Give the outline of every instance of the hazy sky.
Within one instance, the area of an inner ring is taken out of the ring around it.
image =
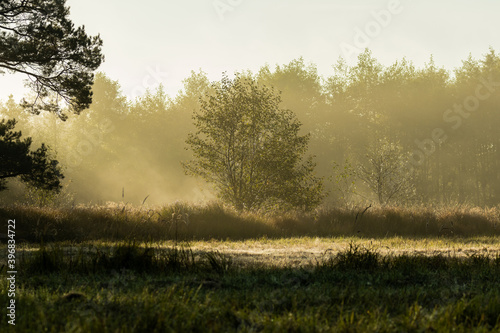
[[[500,53],[500,19],[500,0],[447,0],[443,1],[417,0],[410,1],[368,0],[190,0],[179,1],[157,0],[68,0],[67,4],[71,7],[71,19],[78,25],[85,25],[87,32],[93,35],[99,33],[104,41],[105,62],[100,69],[113,79],[119,81],[126,95],[135,96],[160,82],[164,84],[169,95],[173,97],[182,86],[182,81],[193,70],[203,69],[212,80],[220,79],[222,71],[256,70],[266,63],[271,65],[284,64],[301,56],[308,62],[316,63],[320,74],[327,76],[332,73],[331,67],[341,55],[351,64],[355,62],[356,50],[368,46],[380,62],[386,65],[405,57],[421,67],[433,55],[437,64],[453,70],[471,53],[475,58],[482,58],[490,46]],[[4,99],[11,93],[15,93],[16,99],[22,95],[22,76],[0,75],[0,99]]]

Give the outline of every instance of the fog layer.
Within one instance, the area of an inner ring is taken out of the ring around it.
[[[314,65],[298,59],[284,65],[264,66],[256,73],[246,72],[261,83],[281,91],[282,107],[292,110],[302,123],[302,133],[312,133],[308,153],[316,156],[317,174],[324,178],[328,194],[325,204],[345,204],[365,202],[398,203],[466,203],[484,206],[498,205],[500,200],[500,57],[492,49],[481,59],[465,59],[462,66],[451,71],[440,67],[431,58],[424,68],[416,68],[405,58],[388,67],[381,66],[368,50],[360,55],[356,66],[347,66],[341,59],[335,66],[335,76],[322,78]],[[36,145],[45,142],[62,165],[66,177],[63,194],[69,202],[81,203],[129,202],[140,205],[146,197],[149,204],[160,204],[177,200],[194,201],[210,200],[214,197],[209,187],[198,180],[185,175],[180,162],[192,158],[184,143],[189,133],[195,131],[192,121],[193,111],[199,109],[199,98],[210,92],[210,83],[205,73],[199,70],[184,80],[184,89],[173,97],[167,96],[161,86],[132,101],[122,95],[119,83],[99,72],[95,77],[93,105],[79,115],[71,115],[64,123],[53,114],[31,115],[22,110],[13,99],[0,103],[0,112],[3,117],[17,119],[24,136],[32,136]],[[2,193],[3,200],[23,200],[23,187],[10,181],[10,190]],[[379,178],[385,176],[386,181],[382,185]]]

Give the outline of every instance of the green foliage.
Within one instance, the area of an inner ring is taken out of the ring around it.
[[[492,48],[481,60],[467,59],[461,67],[452,72],[437,66],[432,57],[423,68],[417,68],[407,59],[399,60],[387,67],[380,65],[368,49],[359,55],[357,64],[349,66],[341,59],[335,68],[335,74],[327,79],[324,89],[328,110],[323,116],[323,122],[330,122],[328,138],[322,142],[322,147],[332,147],[333,160],[342,161],[348,156],[377,155],[374,145],[379,139],[398,144],[403,159],[413,158],[410,167],[414,168],[415,173],[409,174],[403,169],[400,175],[395,174],[395,181],[389,181],[390,187],[406,187],[407,190],[389,200],[394,204],[404,204],[418,198],[423,203],[439,202],[445,204],[455,202],[494,206],[498,204],[499,183],[498,168],[498,132],[495,128],[499,114],[496,110],[500,95],[498,84],[500,77],[500,57]],[[392,191],[372,181],[379,175],[369,161],[359,161],[368,172],[363,178],[371,178],[365,192],[374,193],[379,203],[385,203]],[[488,92],[473,112],[462,112],[466,101],[477,98],[477,88]],[[359,194],[367,195],[362,188],[358,186]],[[318,159],[318,167],[325,161]],[[398,181],[408,179],[405,184]]]
[[[365,200],[379,201],[378,192],[356,177],[356,196],[350,194],[350,175],[341,182],[346,192],[339,191],[336,177],[342,175],[344,170],[337,169],[332,174],[332,163],[348,160],[357,173],[359,166],[364,167],[374,179],[377,174],[367,155],[378,152],[376,145],[380,140],[394,146],[401,159],[394,159],[395,164],[412,156],[414,173],[396,172],[380,198],[383,203],[390,195],[390,186],[396,188],[401,179],[413,188],[392,197],[388,204],[438,203],[448,205],[465,203],[480,206],[494,207],[499,204],[500,182],[500,163],[498,142],[500,62],[497,52],[490,50],[480,59],[468,58],[453,72],[439,67],[431,58],[423,68],[418,68],[405,58],[387,66],[380,65],[369,50],[361,54],[357,63],[351,66],[340,60],[332,76],[322,78],[314,65],[300,59],[274,66],[265,66],[254,74],[246,72],[242,76],[254,78],[260,86],[265,85],[280,91],[280,108],[290,108],[300,123],[299,136],[309,133],[305,156],[314,155],[314,173],[323,180],[333,176],[329,203],[340,204],[348,208]],[[33,145],[39,146],[43,141],[57,153],[57,158],[65,169],[66,178],[71,180],[69,191],[74,192],[76,203],[121,201],[121,188],[126,187],[124,201],[139,205],[148,194],[148,204],[161,204],[178,200],[200,201],[213,199],[209,186],[203,179],[184,177],[184,170],[179,162],[193,159],[192,151],[184,150],[186,137],[197,130],[191,118],[193,110],[201,110],[200,96],[216,96],[215,86],[210,86],[206,73],[194,72],[184,82],[184,89],[176,96],[167,96],[162,88],[146,92],[134,101],[127,100],[121,91],[120,84],[101,73],[95,76],[93,103],[83,117],[70,116],[64,124],[48,113],[33,117],[23,111],[12,98],[1,104],[0,113],[7,118],[16,118],[19,122],[16,128],[33,138]],[[477,90],[489,98],[481,100],[476,111],[457,111],[454,107],[475,96]],[[434,129],[443,129],[445,142],[438,143],[433,136]],[[274,199],[262,205],[269,207],[276,203],[286,206],[281,200]],[[9,199],[20,202],[23,196],[14,198],[10,192]]]
[[[69,8],[65,6],[65,0],[31,0],[28,5],[25,0],[1,0],[0,5],[0,69],[21,73],[29,76],[29,84],[36,94],[35,98],[31,101],[24,101],[23,106],[31,108],[35,114],[43,110],[56,112],[63,118],[58,100],[51,100],[50,93],[54,93],[61,98],[77,113],[85,109],[90,105],[92,98],[91,86],[93,81],[93,71],[100,65],[104,58],[101,53],[102,41],[99,36],[93,37],[87,36],[83,27],[75,28],[73,23],[69,19]]]
[[[302,156],[307,150],[309,135],[299,136],[299,130],[301,125],[292,112],[279,108],[280,98],[271,89],[260,85],[251,78],[238,74],[233,81],[225,75],[219,84],[214,84],[215,93],[207,95],[205,99],[201,99],[201,110],[194,115],[197,132],[190,134],[186,142],[190,146],[195,158],[192,162],[184,164],[187,173],[201,177],[210,183],[215,184],[220,198],[240,210],[250,210],[277,205],[282,206],[302,207],[310,209],[318,205],[322,198],[322,181],[313,175],[314,165],[312,158],[302,161]]]
[[[16,124],[14,119],[5,121],[5,118],[0,123],[0,191],[6,189],[6,179],[19,177],[22,181],[30,185],[46,191],[54,191],[58,192],[61,188],[60,180],[64,178],[58,165],[58,161],[50,158],[47,147],[43,144],[36,151],[30,151],[32,139],[30,138],[21,139],[23,133],[13,131]]]

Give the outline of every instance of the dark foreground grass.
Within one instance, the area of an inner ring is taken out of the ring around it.
[[[82,246],[71,251],[52,245],[23,256],[19,263],[15,328],[8,326],[5,315],[0,316],[1,331],[34,332],[203,332],[207,331],[290,332],[495,332],[500,330],[500,259],[475,255],[464,258],[437,256],[384,256],[353,244],[342,252],[328,256],[309,266],[298,268],[257,265],[240,266],[233,264],[231,258],[218,252],[194,252],[187,248],[176,247],[167,249],[153,248],[129,243],[111,247]],[[0,294],[0,304],[8,304],[6,292]],[[0,282],[3,291],[7,286],[6,279]]]

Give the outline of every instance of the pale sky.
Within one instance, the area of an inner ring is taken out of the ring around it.
[[[404,57],[420,67],[433,55],[437,65],[450,69],[460,66],[462,61],[471,53],[474,58],[482,58],[491,46],[500,53],[500,0],[446,0],[442,1],[418,0],[248,0],[185,0],[181,1],[159,0],[68,0],[67,4],[71,7],[71,18],[76,25],[85,25],[88,34],[100,34],[104,42],[105,63],[99,69],[121,84],[124,94],[131,97],[141,94],[146,87],[156,87],[161,81],[172,98],[182,87],[182,80],[189,76],[191,71],[201,69],[208,73],[210,80],[219,80],[223,71],[256,70],[267,63],[271,66],[286,64],[299,57],[316,64],[320,73],[325,77],[332,74],[332,67],[341,55],[351,64],[355,63],[355,48],[367,46],[382,64],[389,65]],[[23,95],[22,75],[2,75],[0,79],[0,99],[4,100],[12,92],[18,100]]]

